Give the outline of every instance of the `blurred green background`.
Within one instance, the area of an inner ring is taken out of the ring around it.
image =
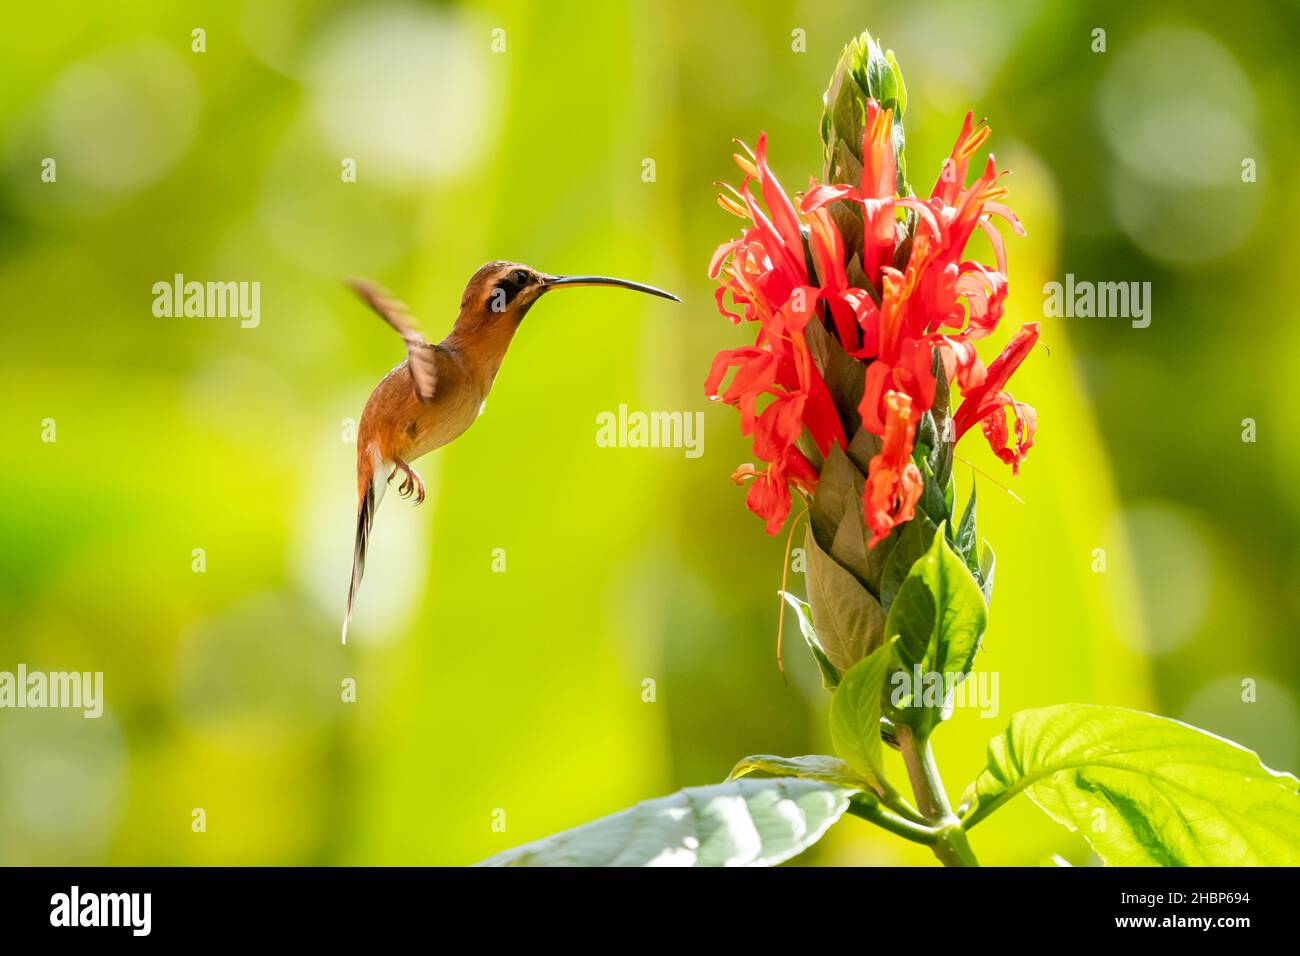
[[[1000,716],[960,710],[935,743],[954,796],[981,766],[985,743],[1018,708],[1076,699],[1156,710],[1234,737],[1283,770],[1300,766],[1297,412],[1289,362],[1300,349],[1294,302],[1297,117],[1294,4],[1132,3],[597,3],[420,4],[265,1],[241,3],[42,4],[9,11],[0,97],[0,291],[4,308],[0,669],[103,670],[107,713],[97,721],[62,711],[0,710],[0,864],[460,864],[683,786],[720,781],[743,754],[827,752],[826,697],[789,621],[786,684],[775,669],[775,638],[784,538],[768,538],[727,476],[752,456],[732,410],[706,404],[701,386],[713,354],[746,336],[714,312],[706,262],[738,224],[714,205],[714,179],[735,179],[731,139],[769,131],[773,166],[792,191],[820,172],[819,98],[845,40],[867,28],[897,53],[908,83],[909,178],[927,192],[968,108],[985,117],[1029,237],[1009,240],[1012,300],[985,360],[1022,321],[1043,321],[1043,339],[1013,385],[1039,411],[1039,440],[1017,480],[972,438],[958,452],[980,469],[981,529],[999,553],[990,632],[976,669],[998,672]],[[418,463],[431,495],[419,510],[391,495],[382,509],[348,648],[337,643],[355,516],[354,450],[348,431],[376,380],[403,356],[399,340],[346,292],[339,278],[359,273],[393,288],[438,337],[450,326],[467,275],[489,258],[513,258],[550,271],[618,274],[678,291],[683,305],[600,289],[545,300],[524,322],[482,419],[456,444]],[[1055,851],[1085,863],[1086,847],[1021,798],[974,833],[984,862],[1036,864]],[[1043,284],[1069,274],[1091,281],[1151,281],[1153,323],[1043,317]],[[151,286],[174,276],[261,283],[261,322],[154,317]],[[598,448],[595,416],[618,408],[705,411],[705,451]],[[930,864],[929,853],[850,819],[800,863]],[[345,677],[357,680],[356,703],[339,700]],[[57,160],[57,182],[41,181],[44,158]],[[1242,182],[1242,159],[1256,160],[1257,182]],[[1258,441],[1242,442],[1244,418],[1257,421]],[[192,29],[206,30],[206,52],[192,52]]]

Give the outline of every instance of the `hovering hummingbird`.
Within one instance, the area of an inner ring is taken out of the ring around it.
[[[524,316],[543,294],[553,289],[586,286],[618,286],[678,301],[677,296],[647,285],[605,276],[553,276],[517,263],[494,261],[479,268],[468,282],[461,301],[459,315],[450,333],[438,344],[429,343],[418,331],[405,306],[365,280],[349,280],[356,293],[401,335],[407,346],[407,358],[379,382],[367,401],[358,427],[357,452],[358,513],[352,572],[342,630],[343,644],[364,569],[374,515],[387,485],[399,472],[404,476],[397,492],[421,504],[425,496],[424,482],[410,463],[459,437],[480,414],[511,341]]]

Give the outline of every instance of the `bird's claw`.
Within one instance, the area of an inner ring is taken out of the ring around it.
[[[425,500],[426,494],[424,482],[417,472],[404,462],[398,461],[393,471],[387,479],[391,482],[399,471],[404,473],[405,477],[403,481],[398,487],[398,495],[406,499],[415,494],[415,504],[419,505]]]

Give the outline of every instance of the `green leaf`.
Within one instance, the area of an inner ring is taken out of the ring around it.
[[[860,256],[857,252],[854,252],[845,264],[846,277],[851,286],[865,290],[871,287],[871,281],[863,269]],[[841,217],[835,216],[835,207],[848,207],[850,219],[855,220],[859,229],[863,226],[859,210],[851,204],[842,201],[831,204],[832,214],[838,225]],[[849,235],[844,235],[846,248],[851,240]]]
[[[872,582],[872,575],[875,564],[872,551],[868,546],[868,539],[860,503],[862,499],[858,499],[858,507],[843,514],[831,545],[830,552],[832,557],[855,576],[863,586],[875,596],[875,586]]]
[[[846,810],[855,789],[814,780],[783,777],[770,779],[742,779],[711,786],[687,788],[669,796],[646,801],[607,817],[495,855],[480,866],[772,866],[793,857],[815,843]]]
[[[868,61],[868,87],[884,108],[891,109],[896,106],[895,100],[897,92],[895,76],[892,69],[880,51],[878,45],[873,44],[872,53]]]
[[[796,596],[787,592],[781,592],[784,599],[795,610],[802,635],[812,653],[821,673],[824,687],[832,691],[840,681],[840,674],[830,660],[818,639],[812,619],[810,606]]]
[[[904,526],[901,532],[896,531],[897,540],[883,567],[881,577],[881,602],[885,613],[889,611],[899,589],[917,560],[928,551],[937,527],[923,514],[918,513],[915,518]]]
[[[846,201],[833,201],[826,207],[841,235],[846,250],[859,250],[863,249],[864,223],[861,207]],[[864,288],[871,283],[862,269],[858,253],[854,251],[846,265],[846,274],[852,286]]]
[[[897,103],[896,118],[900,120],[905,112],[907,103],[907,93],[901,70],[891,49],[886,51],[885,56],[893,72],[897,92],[895,98]]]
[[[980,587],[987,605],[991,603],[991,595],[993,588],[995,564],[995,555],[990,544],[985,539],[980,553],[979,564],[979,573]]]
[[[842,141],[837,143],[833,153],[834,161],[830,182],[860,183],[863,170],[863,164],[859,155],[860,147],[850,148],[847,142]]]
[[[951,513],[951,504],[947,493],[951,483],[940,485],[933,469],[931,454],[920,458],[918,465],[923,475],[923,489],[919,504],[921,510],[936,524],[948,521]],[[930,412],[923,415],[923,421],[930,422]]]
[[[953,540],[954,548],[972,572],[981,581],[978,553],[978,546],[976,523],[976,486],[972,479],[972,489],[959,522]]]
[[[815,633],[827,657],[838,673],[845,673],[883,641],[885,618],[881,605],[854,575],[847,571],[819,546],[810,529],[805,538],[807,566],[805,574]]]
[[[914,564],[891,606],[886,626],[886,634],[899,636],[899,657],[905,665],[923,664],[926,670],[942,674],[956,674],[958,682],[969,672],[987,623],[987,609],[978,585],[967,567],[947,543],[946,534],[936,533],[926,554]]]
[[[860,146],[865,114],[864,103],[859,90],[851,83],[844,83],[840,87],[834,101],[831,116],[832,135],[842,141],[853,153],[861,161]]]
[[[932,447],[931,466],[936,482],[947,494],[951,486],[953,454],[955,434],[950,412],[950,389],[939,348],[932,350],[931,370],[936,382],[935,392],[930,411],[935,435]],[[947,501],[950,509],[951,498]]]
[[[881,438],[868,431],[864,428],[860,428],[851,438],[848,453],[851,460],[860,473],[865,476],[869,473],[871,460],[880,452],[882,443]]]
[[[763,754],[744,757],[729,774],[728,780],[738,779],[752,773],[758,773],[774,777],[792,777],[815,780],[852,789],[862,789],[863,781],[854,775],[848,764],[837,758],[825,755],[809,755],[789,758]]]
[[[825,158],[824,179],[828,182],[858,182],[859,175],[846,168],[845,155],[859,160],[866,99],[875,97],[884,109],[892,109],[894,113],[893,137],[898,171],[896,187],[901,195],[911,195],[907,182],[902,119],[908,99],[902,73],[892,52],[884,52],[879,43],[866,32],[846,43],[823,98],[824,109],[820,125]]]
[[[886,785],[882,762],[881,725],[882,699],[886,676],[894,664],[894,641],[875,650],[846,673],[832,696],[829,713],[831,739],[837,752],[857,774],[879,789]]]
[[[842,522],[847,515],[856,517],[858,526],[862,525],[864,477],[838,445],[833,445],[825,459],[810,508],[809,520],[817,540],[824,549],[834,553],[834,543]],[[865,553],[865,540],[862,549]]]
[[[907,164],[905,150],[905,136],[902,122],[896,121],[893,126],[892,137],[893,145],[897,167],[896,180],[896,192],[902,196],[912,196],[913,192],[907,177]],[[914,212],[909,210],[909,221],[914,223],[916,216]]]
[[[1171,719],[1120,708],[1079,704],[1066,704],[1015,713],[1005,733],[989,743],[988,766],[965,793],[961,814],[968,829],[1022,790],[1055,821],[1081,833],[1105,862],[1115,865],[1191,865],[1224,866],[1300,864],[1300,780],[1264,767],[1256,754],[1222,738]]]
[[[818,496],[814,497],[812,512],[813,525],[818,541],[841,566],[852,573],[874,598],[878,598],[882,569],[893,544],[892,536],[873,547],[869,547],[869,532],[865,524],[863,501],[864,476],[838,446],[833,446],[818,483]],[[830,520],[828,511],[842,509],[828,547],[818,530],[826,528]]]
[[[851,436],[860,428],[861,422],[858,406],[861,402],[865,380],[865,366],[863,362],[850,356],[834,336],[818,321],[811,321],[805,328],[805,336],[809,349],[826,385],[847,434]]]

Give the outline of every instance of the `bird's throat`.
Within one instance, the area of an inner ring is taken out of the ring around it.
[[[469,325],[459,321],[449,336],[441,343],[442,347],[456,353],[463,365],[467,376],[479,385],[485,397],[498,372],[519,324],[518,320],[505,316],[494,316],[487,320]]]

